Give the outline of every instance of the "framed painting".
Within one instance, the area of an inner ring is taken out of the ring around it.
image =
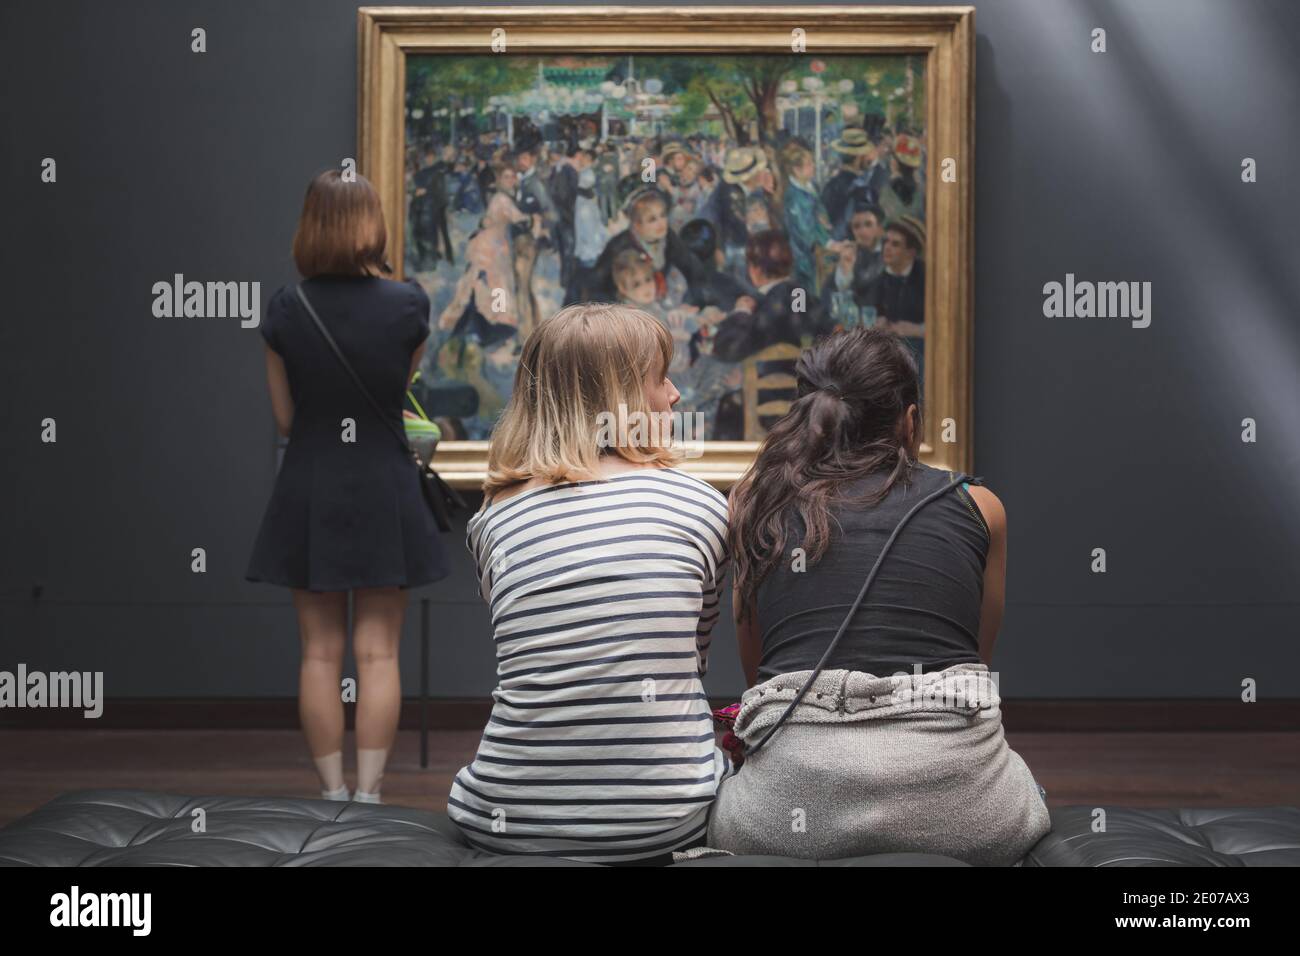
[[[431,334],[414,392],[444,433],[436,456],[440,474],[459,487],[477,487],[485,476],[488,437],[510,391],[522,343],[537,322],[573,301],[619,301],[648,311],[670,328],[678,347],[669,374],[683,396],[678,408],[700,423],[685,469],[724,489],[749,467],[766,430],[794,398],[793,360],[816,336],[862,324],[887,326],[906,338],[923,369],[924,461],[954,470],[972,468],[973,7],[502,7],[360,8],[358,165],[382,195],[394,269],[422,284],[432,301]],[[762,335],[729,336],[738,315],[779,315]]]

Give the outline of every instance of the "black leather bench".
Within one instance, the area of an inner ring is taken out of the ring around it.
[[[391,805],[372,805],[277,797],[190,796],[135,790],[88,789],[66,793],[0,830],[0,866],[472,866],[583,865],[566,861],[489,855],[470,847],[444,814]],[[1094,807],[1072,806],[1052,810],[1053,830],[1021,861],[1024,866],[1300,866],[1300,807],[1167,810],[1106,807],[1106,831],[1093,833]],[[822,866],[963,866],[960,861],[936,855],[901,853],[829,861]],[[738,856],[692,860],[677,865],[818,865],[807,861],[772,857]]]

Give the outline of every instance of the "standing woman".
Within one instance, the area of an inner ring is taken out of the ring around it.
[[[387,422],[381,419],[341,364],[290,285],[273,294],[262,323],[271,401],[279,432],[290,439],[254,548],[245,578],[291,588],[303,645],[299,692],[300,720],[327,799],[349,800],[342,767],[344,716],[340,690],[347,620],[347,592],[353,592],[353,647],[358,673],[356,724],[358,785],[353,800],[377,804],[385,763],[396,733],[401,698],[397,651],[408,589],[440,580],[449,573],[437,528],[419,487],[417,471]],[[371,395],[399,429],[405,389],[419,364],[428,330],[429,299],[417,283],[386,280],[384,216],[377,193],[363,176],[349,182],[335,169],[318,175],[309,186],[292,248],[303,292]]]

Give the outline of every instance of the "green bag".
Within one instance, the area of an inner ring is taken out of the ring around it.
[[[412,447],[416,449],[423,461],[430,461],[441,437],[441,429],[435,422],[429,419],[425,411],[416,398],[412,390],[408,389],[406,393],[407,398],[414,407],[416,412],[403,409],[403,426],[408,441]],[[411,384],[419,379],[421,374],[418,370]]]

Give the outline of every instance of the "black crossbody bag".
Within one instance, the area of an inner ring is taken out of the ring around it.
[[[350,377],[358,390],[366,399],[379,417],[388,427],[417,468],[417,475],[422,494],[432,513],[439,529],[443,532],[451,531],[451,515],[466,507],[463,498],[421,459],[409,443],[403,430],[391,421],[384,410],[367,389],[325,326],[300,285],[295,289],[299,299],[307,310],[317,329]]]
[[[812,673],[775,723],[759,741],[745,751],[746,758],[758,752],[782,726],[800,703],[824,668],[863,601],[881,566],[885,557],[904,526],[922,507],[945,494],[964,482],[981,485],[984,479],[972,477],[963,473],[958,473],[949,483],[929,494],[910,509],[900,520],[887,540],[861,587],[854,602]]]

